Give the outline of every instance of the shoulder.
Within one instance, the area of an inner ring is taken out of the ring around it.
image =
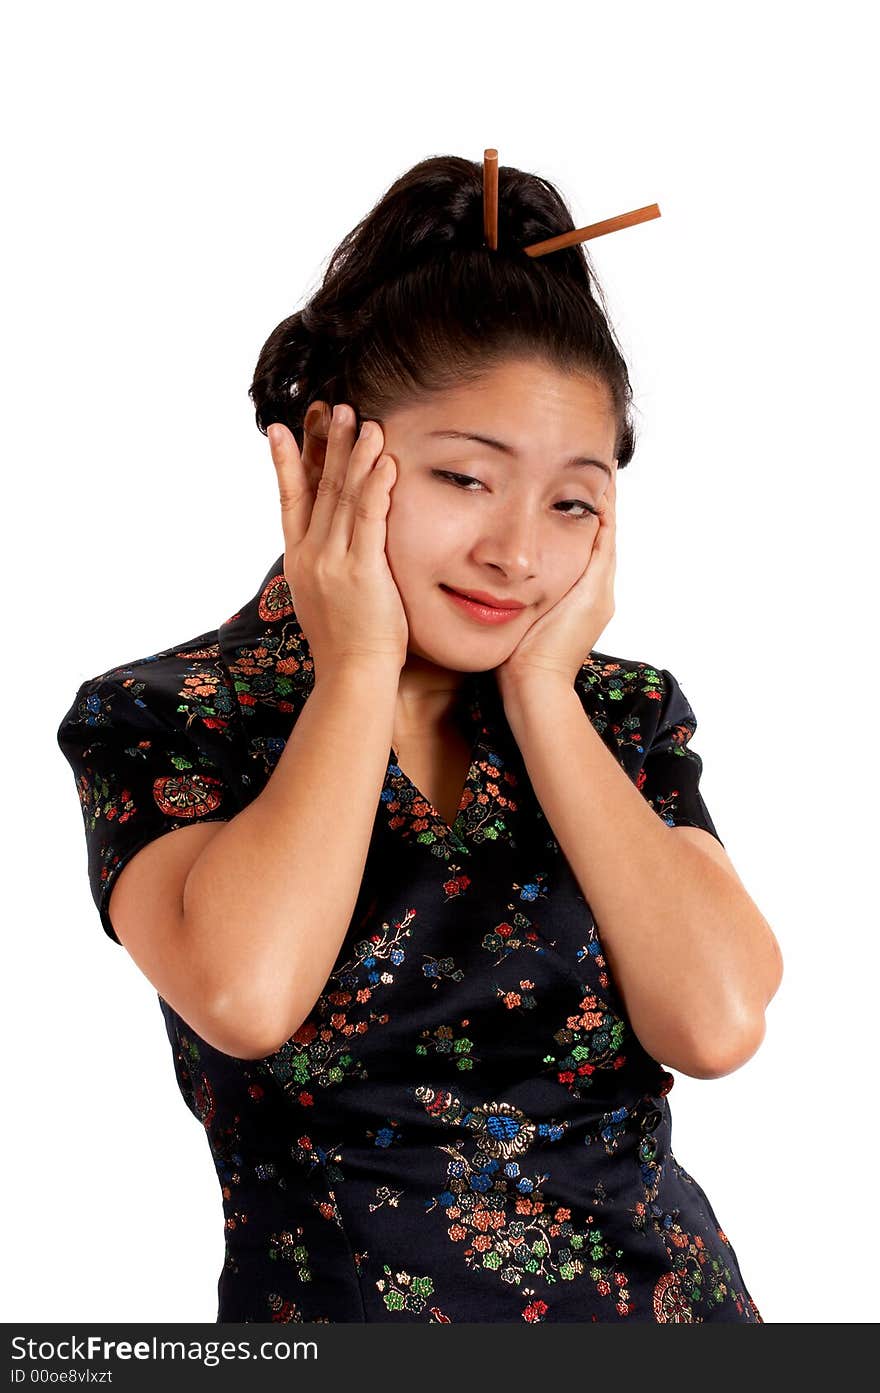
[[[669,671],[643,659],[626,658],[593,650],[576,675],[575,686],[584,704],[612,718],[635,716],[655,723],[662,706],[677,683]]]
[[[166,734],[221,750],[235,739],[238,704],[232,681],[222,659],[217,630],[211,630],[152,654],[122,663],[82,682],[58,732],[59,743],[91,733],[96,742],[111,736],[114,729],[142,731],[145,736]]]
[[[661,728],[671,722],[682,727],[683,737],[695,729],[696,720],[677,680],[670,671],[645,659],[632,659],[593,650],[576,675],[575,687],[591,721],[608,746],[628,764],[640,765]]]
[[[644,699],[650,701],[659,700],[663,696],[665,670],[643,659],[634,659],[611,655],[597,650],[592,650],[576,676],[576,685],[583,694],[594,697],[598,701],[620,702]]]
[[[241,807],[241,739],[232,684],[222,662],[215,630],[152,654],[117,665],[83,682],[58,727],[57,742],[74,775],[85,828],[91,891],[107,935],[119,942],[109,916],[109,898],[117,876],[135,853],[162,834],[201,821],[228,821]]]

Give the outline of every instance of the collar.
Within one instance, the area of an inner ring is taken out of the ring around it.
[[[254,724],[287,735],[297,713],[314,686],[314,666],[308,642],[296,618],[290,590],[284,572],[284,552],[266,572],[255,595],[219,627],[218,636],[222,659],[229,672],[246,728]]]

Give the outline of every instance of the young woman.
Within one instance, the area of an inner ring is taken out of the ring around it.
[[[158,992],[183,1097],[205,1128],[222,1189],[227,1253],[219,1284],[219,1322],[762,1321],[706,1193],[671,1151],[670,1068],[707,1079],[735,1070],[757,1050],[782,969],[778,943],[732,867],[701,795],[694,712],[670,671],[594,649],[613,611],[616,477],[634,455],[628,376],[581,245],[530,260],[521,245],[573,227],[566,205],[544,179],[502,168],[499,248],[483,245],[481,166],[446,156],[422,162],[397,181],[335,252],[319,292],[266,341],[251,389],[259,428],[268,431],[280,489],[284,546],[250,602],[219,627],[84,682],[57,733],[75,773],[85,820],[91,889],[107,935],[124,945]]]

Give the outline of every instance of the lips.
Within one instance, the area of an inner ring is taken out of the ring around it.
[[[487,592],[459,590],[441,583],[441,588],[464,597],[473,601],[496,609],[507,610],[519,610],[525,607],[522,602],[493,596]]]

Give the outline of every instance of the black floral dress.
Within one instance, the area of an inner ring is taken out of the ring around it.
[[[472,740],[472,764],[452,828],[389,756],[358,902],[324,991],[295,1035],[264,1060],[238,1060],[211,1047],[159,996],[182,1098],[205,1130],[222,1191],[226,1258],[218,1281],[220,1322],[763,1322],[706,1194],[672,1153],[669,1096],[674,1076],[642,1048],[630,1026],[588,905],[534,795],[490,671],[468,675],[460,699]],[[118,944],[107,908],[112,885],[127,860],[152,839],[198,820],[229,820],[266,786],[314,680],[309,646],[296,620],[281,555],[252,600],[220,627],[84,682],[58,729],[58,743],[74,771],[85,824],[90,888],[106,933]],[[716,830],[700,794],[701,759],[688,745],[697,721],[670,672],[592,651],[575,680],[587,718],[663,820]]]

